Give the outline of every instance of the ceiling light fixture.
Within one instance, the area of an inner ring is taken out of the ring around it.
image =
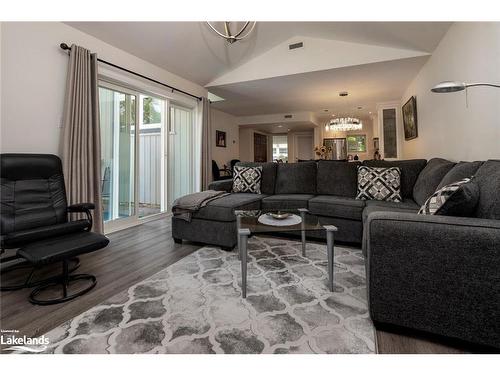
[[[240,30],[233,34],[230,29],[231,25],[230,26],[231,22],[226,21],[222,23],[224,23],[224,33],[220,32],[212,23],[207,21],[208,26],[218,35],[226,40],[229,44],[233,44],[235,42],[243,39],[250,35],[256,25],[256,21],[248,21],[244,23]]]
[[[361,130],[363,125],[361,121],[357,118],[347,117],[338,118],[332,119],[325,125],[325,130],[328,131],[342,132],[356,130]]]
[[[358,118],[352,117],[340,117],[334,118],[329,120],[325,125],[325,130],[328,131],[343,132],[355,130],[361,130],[363,126],[362,122]],[[346,91],[339,92],[339,97],[346,97],[350,94]],[[362,109],[362,107],[357,107],[358,109]]]

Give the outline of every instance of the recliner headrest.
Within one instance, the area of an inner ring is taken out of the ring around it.
[[[51,154],[28,154],[6,153],[0,155],[0,177],[13,181],[18,180],[47,179],[55,175],[62,174],[62,165],[61,160],[58,156]]]

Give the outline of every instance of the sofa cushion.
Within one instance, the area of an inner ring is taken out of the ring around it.
[[[308,201],[315,196],[314,195],[308,194],[279,194],[275,195],[269,196],[262,200],[262,209],[289,209],[304,208],[308,208]]]
[[[322,160],[318,162],[317,179],[317,193],[323,195],[330,195],[350,197],[355,197],[357,188],[357,169],[361,162],[349,162],[327,161]]]
[[[402,206],[389,206],[367,205],[362,214],[363,219],[363,223],[366,223],[368,217],[370,213],[375,212],[394,212],[409,213],[413,213],[417,214],[419,207],[415,204],[416,207],[406,206],[401,202]],[[392,202],[383,202],[386,203],[394,203]]]
[[[417,211],[421,208],[420,207],[413,199],[409,198],[405,199],[404,198],[402,202],[379,201],[374,200],[368,201],[366,201],[366,207],[376,207],[393,208],[397,208],[413,210]]]
[[[238,162],[236,166],[255,167],[262,166],[261,193],[270,195],[275,193],[276,174],[277,163],[267,163],[245,162]]]
[[[493,219],[500,220],[500,160],[488,160],[477,170],[474,181],[478,184],[480,192],[479,201],[477,206],[475,215],[480,218]]]
[[[366,201],[366,207],[363,211],[363,222],[365,222],[367,217],[369,213],[374,212],[382,211],[383,212],[406,212],[417,213],[420,207],[413,199],[407,198],[400,202],[376,201]]]
[[[423,205],[428,198],[436,191],[437,187],[446,174],[455,166],[455,163],[441,158],[432,158],[427,164],[418,177],[418,178],[413,189],[413,198],[419,205]]]
[[[466,178],[469,178],[475,175],[475,174],[479,168],[483,163],[482,161],[466,162],[461,161],[454,166],[443,178],[439,184],[436,189],[440,189],[444,186]]]
[[[470,178],[466,178],[444,186],[440,189],[439,189],[430,197],[427,200],[421,208],[418,213],[425,215],[441,215],[448,216],[471,217],[473,216],[479,199],[479,186]]]
[[[277,194],[316,194],[316,186],[317,166],[317,162],[304,162],[300,163],[279,163],[277,167],[277,172],[275,192]]]
[[[203,207],[197,212],[192,215],[193,218],[219,221],[235,221],[234,209],[244,209],[249,210],[260,209],[262,199],[267,196],[262,194],[244,193],[233,193],[211,201],[204,207]]]
[[[371,160],[363,161],[363,165],[374,167],[399,167],[401,172],[401,192],[402,198],[413,198],[413,189],[419,175],[422,170],[423,170],[427,163],[426,159],[413,159],[411,160],[398,160],[394,161],[376,160]]]
[[[327,195],[320,195],[313,198],[309,201],[309,209],[311,213],[315,215],[337,217],[347,219],[358,220],[362,220],[362,212],[365,206],[365,201],[356,199],[351,197],[343,197]]]

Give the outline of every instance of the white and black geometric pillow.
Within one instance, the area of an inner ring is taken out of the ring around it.
[[[252,193],[261,194],[262,167],[253,167],[235,166],[234,169],[232,193]]]
[[[466,178],[444,186],[436,191],[431,197],[429,197],[419,210],[418,214],[427,215],[463,216],[472,216],[474,212],[479,199],[479,186],[473,181],[472,178]]]
[[[358,171],[358,193],[355,199],[368,200],[374,200],[398,202],[402,202],[401,193],[401,170],[397,167],[382,168],[376,167],[359,166]]]

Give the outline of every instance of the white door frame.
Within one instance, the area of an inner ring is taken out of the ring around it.
[[[401,106],[400,102],[396,101],[391,102],[377,103],[378,122],[379,140],[379,149],[380,153],[384,158],[386,160],[398,160],[401,156],[401,151],[402,143],[401,145],[402,126],[402,122],[400,106]],[[383,113],[383,109],[394,109],[396,113],[396,158],[385,158],[384,145]]]
[[[169,157],[165,167],[169,169],[166,171],[167,175],[172,171],[169,166],[174,160],[175,155],[169,151],[173,151],[173,147],[172,143],[173,141],[170,137],[176,135],[175,131],[173,127],[171,116],[171,108],[178,108],[183,110],[190,111],[191,122],[191,133],[194,139],[194,134],[196,131],[195,114],[195,110],[194,108],[183,103],[179,103],[173,100],[169,100],[167,109],[168,111],[167,118],[168,116],[168,131],[166,131],[167,137],[166,142],[168,146]],[[194,177],[195,161],[195,154],[193,154],[191,158],[189,167],[189,171],[184,171],[190,175],[190,191],[196,191],[195,186],[196,182]],[[165,197],[167,204],[167,211],[170,211],[173,199],[172,194],[173,190],[172,181],[167,177],[168,188],[167,189],[167,193]]]

